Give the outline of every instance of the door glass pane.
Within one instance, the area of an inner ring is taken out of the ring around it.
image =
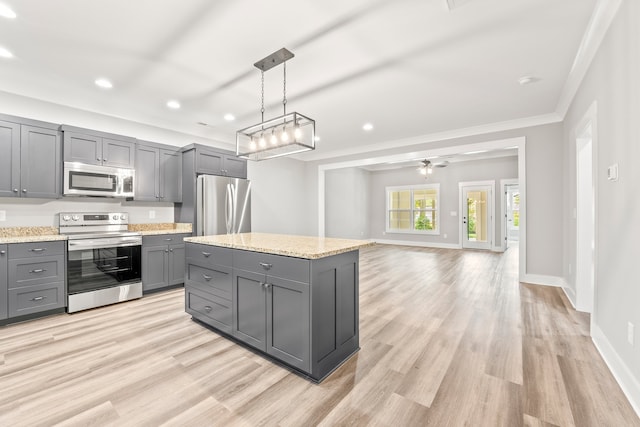
[[[411,230],[411,211],[389,211],[389,229]]]
[[[488,209],[487,202],[488,196],[487,191],[480,190],[478,191],[467,191],[467,237],[469,241],[482,242],[488,242]]]

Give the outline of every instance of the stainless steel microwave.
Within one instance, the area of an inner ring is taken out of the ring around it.
[[[116,168],[105,166],[95,165],[91,165],[75,162],[64,162],[64,176],[63,183],[64,187],[63,194],[67,196],[91,196],[114,197],[134,197],[134,179],[135,173],[134,169],[122,168]]]

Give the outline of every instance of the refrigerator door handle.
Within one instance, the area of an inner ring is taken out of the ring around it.
[[[227,184],[226,188],[225,203],[225,219],[227,234],[231,234],[232,222],[232,218],[233,214],[232,207],[233,203],[231,185]]]
[[[237,233],[238,231],[236,224],[237,220],[237,189],[235,185],[234,184],[230,184],[231,193],[232,207],[232,233]]]

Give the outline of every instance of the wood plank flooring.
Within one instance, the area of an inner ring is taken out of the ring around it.
[[[501,254],[487,252],[380,246],[361,250],[360,299],[361,350],[319,386],[309,382],[193,322],[185,312],[182,288],[130,302],[70,315],[64,314],[0,328],[0,426],[258,426],[370,425],[379,426],[640,426],[640,422],[590,340],[588,316],[574,311],[559,289],[517,283],[517,249]]]

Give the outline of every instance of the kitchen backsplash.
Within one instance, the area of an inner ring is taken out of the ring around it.
[[[117,199],[66,197],[58,200],[0,198],[0,227],[22,227],[45,226],[58,227],[58,221],[56,214],[63,212],[81,212],[122,211],[130,214],[130,223],[174,223],[174,205],[170,203],[157,203],[129,202]]]

